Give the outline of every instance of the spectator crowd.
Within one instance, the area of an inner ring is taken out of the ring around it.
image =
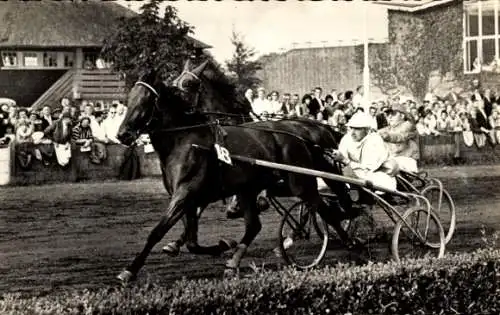
[[[81,152],[91,152],[91,160],[98,163],[107,157],[105,144],[115,144],[120,143],[116,136],[127,111],[127,107],[121,101],[114,101],[110,104],[96,103],[84,100],[77,102],[73,102],[67,98],[63,98],[57,106],[44,106],[40,111],[17,106],[16,104],[0,104],[0,144],[5,145],[14,140],[19,152],[15,154],[22,166],[28,167],[33,156],[49,165],[48,159],[54,150],[58,161],[63,166],[67,164],[71,155],[71,145],[77,145]],[[54,144],[52,149],[36,147],[36,144]],[[69,135],[63,139],[62,134]],[[63,128],[69,128],[63,132]]]
[[[27,108],[19,107],[14,104],[2,104],[0,108],[0,137],[5,142],[14,140],[18,143],[32,142],[39,143],[47,143],[52,141],[53,131],[57,121],[64,117],[70,119],[72,131],[72,141],[78,144],[89,144],[93,141],[101,142],[105,144],[114,143],[119,143],[116,137],[118,132],[119,127],[125,116],[127,108],[124,104],[118,101],[113,101],[107,110],[101,103],[94,103],[87,101],[82,101],[77,104],[73,103],[67,98],[63,98],[60,105],[53,111],[51,106],[45,106],[39,111]]]
[[[334,127],[337,131],[345,133],[347,123],[354,113],[359,112],[369,113],[373,120],[373,130],[382,129],[388,125],[388,114],[394,107],[403,108],[406,114],[406,119],[415,124],[418,134],[422,136],[437,136],[445,134],[462,134],[465,142],[469,146],[475,143],[479,147],[484,146],[487,141],[493,144],[500,144],[500,94],[490,88],[482,89],[478,80],[472,80],[472,90],[465,96],[450,92],[444,99],[428,92],[423,101],[419,102],[409,98],[404,100],[400,96],[378,101],[368,101],[363,94],[363,87],[359,86],[355,91],[340,92],[334,89],[325,95],[322,87],[317,87],[304,95],[285,93],[281,95],[276,91],[267,94],[264,88],[257,89],[256,97],[252,89],[246,90],[245,97],[252,107],[254,116],[265,117],[273,116],[282,117],[306,117],[321,121]]]

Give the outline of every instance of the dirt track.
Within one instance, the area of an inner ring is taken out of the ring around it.
[[[63,184],[34,187],[17,187],[0,189],[0,280],[0,292],[21,291],[32,293],[51,291],[68,287],[86,288],[115,283],[114,277],[124,267],[142,247],[149,231],[157,221],[168,201],[159,179],[144,179],[138,181],[124,182]],[[446,251],[466,251],[483,246],[480,230],[483,223],[489,232],[500,229],[500,172],[497,166],[478,168],[453,168],[432,172],[442,178],[455,200],[457,207],[457,231]],[[150,277],[166,282],[185,277],[218,277],[222,275],[224,258],[201,257],[189,254],[184,250],[179,257],[170,258],[160,252],[161,246],[180,234],[181,223],[154,250],[140,276],[140,281],[146,281]],[[239,239],[243,231],[243,220],[227,220],[219,203],[205,211],[200,226],[200,244],[214,244],[223,236]],[[278,262],[270,253],[275,244],[279,218],[274,212],[268,211],[262,217],[263,228],[242,264],[247,265],[253,261],[258,265],[264,263],[274,265]],[[334,263],[339,260],[347,259],[345,251],[329,250],[325,263]]]

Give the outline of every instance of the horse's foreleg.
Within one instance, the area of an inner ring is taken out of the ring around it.
[[[241,260],[246,252],[248,247],[253,241],[260,231],[262,227],[259,216],[257,207],[256,202],[257,193],[246,193],[240,195],[240,206],[242,210],[244,215],[245,225],[245,232],[243,237],[238,245],[236,250],[231,259],[226,262],[226,267],[230,269],[235,269],[239,267]]]
[[[133,279],[137,274],[144,264],[146,259],[153,248],[164,236],[181,218],[185,214],[186,210],[187,193],[183,190],[182,190],[172,196],[167,213],[163,216],[161,220],[150,233],[143,249],[135,258],[130,266],[117,277],[122,281],[126,282]]]

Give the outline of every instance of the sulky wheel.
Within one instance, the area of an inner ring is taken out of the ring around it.
[[[408,209],[403,215],[402,219],[397,222],[394,231],[391,248],[393,257],[396,262],[401,263],[401,259],[406,258],[421,258],[430,255],[440,258],[444,257],[445,247],[445,233],[437,215],[432,211],[428,212],[425,208],[416,207]]]
[[[298,269],[305,270],[315,267],[321,262],[325,255],[327,249],[328,241],[327,224],[316,211],[309,210],[301,200],[289,208],[283,215],[280,225],[278,238],[279,244],[278,248],[281,255],[287,264],[291,265]],[[316,233],[318,228],[321,234]]]
[[[449,193],[445,190],[436,185],[430,185],[425,188],[421,191],[421,195],[429,200],[430,204],[432,208],[438,216],[439,219],[443,226],[445,233],[445,241],[447,245],[453,236],[456,224],[456,215],[454,202]]]

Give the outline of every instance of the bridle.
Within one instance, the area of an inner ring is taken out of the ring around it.
[[[149,127],[154,119],[155,115],[155,110],[159,112],[160,112],[159,106],[158,105],[158,101],[160,97],[159,93],[158,93],[154,87],[147,83],[139,80],[133,85],[139,85],[144,87],[154,95],[154,102],[153,100],[154,105],[153,109],[148,120],[144,126],[143,128],[138,128],[137,132],[135,133],[139,134],[142,132],[146,131],[150,128]]]
[[[195,91],[195,96],[194,101],[192,105],[192,109],[197,108],[198,105],[202,87],[201,83],[202,81],[199,76],[194,73],[190,71],[185,69],[174,82],[173,84],[182,92],[189,95],[189,91],[184,88],[183,85],[184,81],[187,80],[186,74],[197,80],[200,82],[200,86],[196,92]],[[193,111],[195,110],[190,110]]]

